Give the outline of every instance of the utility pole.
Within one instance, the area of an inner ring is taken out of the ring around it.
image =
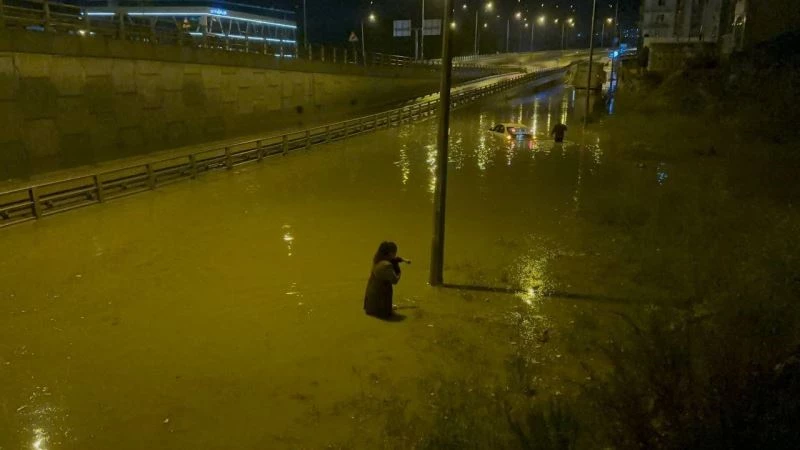
[[[429,281],[432,286],[439,286],[443,284],[443,275],[445,240],[445,218],[447,190],[447,174],[449,135],[450,96],[452,69],[451,29],[449,24],[452,20],[452,0],[444,0],[443,23],[448,25],[443,27],[442,52],[442,71],[441,78],[437,148],[436,181],[434,195],[434,218],[431,254],[430,277]]]
[[[587,84],[585,106],[584,126],[586,126],[588,122],[590,99],[591,93],[593,61],[594,45],[594,35],[596,14],[597,0],[593,0],[592,17],[590,32],[589,65],[588,69]]]

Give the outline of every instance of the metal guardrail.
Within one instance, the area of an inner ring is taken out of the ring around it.
[[[0,228],[29,221],[145,191],[180,181],[192,179],[209,172],[230,169],[239,165],[262,160],[270,156],[285,155],[293,151],[331,142],[417,120],[426,118],[436,113],[439,100],[435,99],[359,118],[260,139],[249,140],[200,151],[186,155],[170,157],[147,163],[134,165],[30,186],[0,193]],[[560,68],[521,75],[485,86],[456,93],[451,98],[453,109],[495,93],[564,71]]]

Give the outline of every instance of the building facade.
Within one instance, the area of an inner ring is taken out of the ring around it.
[[[723,0],[643,0],[640,11],[642,36],[646,42],[683,42],[690,41],[709,42],[713,43],[719,41],[720,31],[720,24]]]

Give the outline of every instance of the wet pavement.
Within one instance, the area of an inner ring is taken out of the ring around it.
[[[319,448],[342,441],[357,447],[380,441],[388,399],[399,396],[413,408],[429,395],[419,385],[431,374],[475,370],[475,359],[463,358],[465,349],[479,349],[481,369],[501,379],[504,362],[515,345],[508,328],[513,321],[544,343],[541,333],[564,326],[572,319],[558,310],[589,307],[608,294],[576,263],[567,281],[553,273],[553,260],[585,257],[586,239],[580,232],[584,194],[606,159],[600,136],[578,132],[583,100],[570,88],[558,88],[509,100],[502,95],[453,113],[445,276],[449,283],[525,290],[527,295],[431,288],[426,284],[432,220],[436,122],[431,120],[374,133],[102,205],[2,230],[0,240],[4,255],[0,263],[0,449],[180,449]],[[360,308],[373,251],[385,239],[397,240],[401,255],[413,260],[395,292],[402,320],[386,323],[365,316]],[[533,140],[517,142],[492,135],[486,129],[498,122],[524,122],[536,133]],[[567,290],[594,301],[543,301],[541,292]],[[565,145],[554,144],[547,133],[559,120],[571,127]],[[542,347],[540,361],[557,360],[558,349]],[[658,188],[656,175],[640,180],[643,187]]]

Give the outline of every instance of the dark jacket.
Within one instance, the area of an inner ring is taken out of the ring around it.
[[[391,317],[392,311],[393,285],[398,283],[400,276],[399,266],[389,261],[379,261],[372,269],[367,286],[364,301],[364,309],[367,314],[379,317]]]

